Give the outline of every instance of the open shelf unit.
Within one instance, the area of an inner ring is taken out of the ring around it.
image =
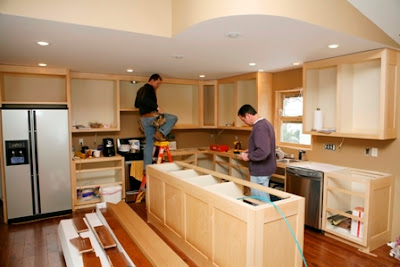
[[[122,198],[125,199],[125,183],[124,162],[124,158],[118,155],[111,157],[106,157],[82,159],[74,159],[72,162],[72,188],[73,210],[90,207],[96,203],[100,202],[100,198],[96,198],[85,200],[78,198],[78,191],[91,188],[95,189],[103,187],[108,187],[120,185],[122,190]]]
[[[394,183],[392,175],[384,173],[354,169],[345,169],[333,172],[328,172],[324,174],[324,187],[322,228],[325,232],[325,234],[359,248],[360,250],[368,253],[378,247],[390,241],[391,227],[392,218]],[[335,215],[340,215],[348,219],[353,225],[348,229],[333,225],[328,218]],[[359,207],[363,208],[363,216],[359,217],[352,214]],[[351,232],[351,227],[358,227],[356,231]]]

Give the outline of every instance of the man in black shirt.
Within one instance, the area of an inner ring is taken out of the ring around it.
[[[170,132],[177,121],[177,117],[175,115],[164,113],[162,109],[158,106],[157,101],[156,91],[160,86],[162,82],[162,77],[158,74],[153,74],[145,85],[138,90],[137,95],[135,101],[135,107],[139,108],[139,112],[141,117],[140,120],[144,131],[146,142],[144,149],[144,171],[148,164],[152,164],[152,155],[153,151],[154,139],[161,141],[165,140],[165,138]],[[154,119],[160,114],[163,114],[165,118],[165,122],[157,131],[153,124]]]

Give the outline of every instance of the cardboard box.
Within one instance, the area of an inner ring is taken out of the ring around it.
[[[356,220],[352,220],[351,225],[351,235],[361,238],[363,237],[363,223],[360,221]],[[364,208],[362,207],[355,207],[352,212],[352,215],[362,218],[364,217]]]

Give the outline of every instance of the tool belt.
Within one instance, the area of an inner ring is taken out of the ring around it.
[[[154,111],[155,112],[151,112],[144,114],[139,115],[142,117],[155,117],[159,115],[159,113]]]

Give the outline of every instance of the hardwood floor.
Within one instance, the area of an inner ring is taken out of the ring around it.
[[[61,247],[58,240],[57,229],[60,220],[75,217],[81,216],[93,210],[81,210],[70,215],[27,223],[7,225],[0,222],[0,267],[26,266],[51,267],[66,266],[63,257]],[[305,232],[304,253],[308,266],[357,266],[368,267],[383,266],[387,267],[394,266],[400,266],[400,261],[389,256],[390,248],[385,245],[375,250],[376,257],[371,256],[360,252],[355,248],[327,237],[320,233],[306,228]],[[130,203],[131,208],[142,218],[146,219],[145,202],[138,204]]]

